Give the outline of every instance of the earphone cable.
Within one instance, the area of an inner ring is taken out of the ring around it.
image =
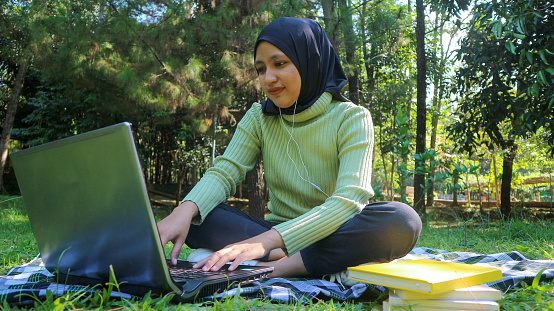
[[[286,147],[287,155],[295,167],[297,173],[302,180],[310,184],[319,191],[323,193],[326,197],[330,197],[320,187],[313,183],[310,179],[309,173],[304,163],[301,153],[299,145],[293,136],[294,130],[296,109],[297,105],[297,100],[294,107],[291,130],[290,132],[284,123],[283,118],[281,113],[281,109],[279,106],[279,111],[281,122],[283,126],[289,135],[289,139]],[[303,167],[306,173],[307,179],[303,178],[299,171],[296,162],[292,158],[289,152],[289,147],[291,140],[296,144],[300,159]]]

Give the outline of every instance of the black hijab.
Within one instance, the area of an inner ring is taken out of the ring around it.
[[[338,57],[321,26],[313,20],[288,17],[282,17],[272,22],[263,29],[256,42],[254,50],[254,56],[258,45],[262,41],[266,41],[272,44],[284,53],[295,65],[301,76],[301,88],[296,109],[297,114],[314,104],[324,92],[328,92],[338,101],[349,101],[340,92],[341,88],[347,83],[347,79]],[[262,102],[262,112],[267,115],[279,115],[279,108],[268,98]],[[284,114],[291,115],[295,113],[294,106],[280,110]]]

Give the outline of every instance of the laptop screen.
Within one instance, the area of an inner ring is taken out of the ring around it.
[[[144,182],[129,123],[124,123],[12,153],[11,158],[33,231],[46,268],[51,272],[56,271],[62,275],[69,274],[86,278],[108,280],[109,266],[113,266],[117,281],[154,287],[168,287],[168,274],[163,251]]]

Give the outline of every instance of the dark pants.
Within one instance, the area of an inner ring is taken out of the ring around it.
[[[409,205],[397,202],[379,202],[368,204],[363,210],[341,226],[332,234],[300,251],[305,266],[310,275],[315,277],[342,271],[348,267],[370,262],[388,262],[404,256],[412,250],[418,240],[422,227],[421,218]],[[242,241],[271,229],[276,224],[249,215],[226,204],[220,204],[207,216],[200,226],[191,225],[186,243],[190,248],[207,248],[213,250],[218,250],[230,244]],[[261,261],[268,260],[266,255]]]

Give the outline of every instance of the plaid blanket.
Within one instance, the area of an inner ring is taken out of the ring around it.
[[[341,301],[353,300],[362,296],[376,298],[386,290],[383,286],[361,283],[348,287],[324,280],[271,278],[255,282],[248,286],[232,289],[223,293],[204,298],[204,300],[220,299],[227,296],[234,296],[238,295],[248,298],[267,298],[275,302],[284,303],[300,303],[305,304],[317,299],[333,299]],[[419,247],[414,249],[408,255],[398,260],[429,259],[483,265],[496,267],[502,270],[503,276],[502,280],[486,284],[492,287],[503,290],[517,286],[523,282],[530,284],[537,274],[542,271],[541,280],[554,280],[554,260],[529,260],[516,251],[488,255],[469,252],[452,252],[429,248]],[[10,304],[27,304],[32,303],[38,299],[44,299],[47,295],[58,296],[70,293],[94,293],[97,289],[84,286],[57,284],[50,273],[44,267],[39,256],[27,264],[12,268],[6,276],[0,276],[0,306],[5,300]],[[125,299],[140,299],[127,294],[114,291],[111,297]]]

